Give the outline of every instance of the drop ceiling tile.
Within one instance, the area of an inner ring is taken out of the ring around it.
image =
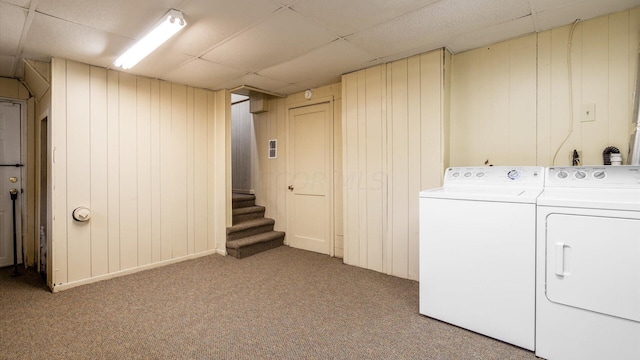
[[[268,78],[257,74],[248,74],[244,75],[221,84],[221,88],[231,89],[240,86],[245,85],[269,91],[275,92],[275,89],[284,87],[290,84],[285,82]]]
[[[40,59],[44,57],[58,57],[94,65],[106,67],[110,65],[124,48],[129,44],[130,40],[125,38],[91,29],[84,26],[64,21],[37,13],[34,18],[23,49],[23,57],[33,59]]]
[[[220,84],[225,83],[234,78],[244,75],[244,73],[240,71],[207,61],[200,59],[195,59],[169,72],[161,77],[162,79],[181,84],[186,84],[197,87],[216,90],[222,88]]]
[[[338,75],[360,69],[366,64],[376,59],[375,56],[369,54],[357,48],[345,40],[337,40],[292,60],[281,63],[258,72],[262,75],[289,83],[294,83],[325,76]]]
[[[15,58],[14,56],[1,55],[0,53],[0,77],[10,77],[8,78],[14,77],[15,73],[14,75],[12,72],[13,63]]]
[[[17,47],[18,47],[27,14],[27,11],[20,7],[10,5],[0,2],[0,53],[4,55],[16,55]]]
[[[529,15],[530,11],[527,0],[477,0],[472,2],[464,0],[443,0],[436,3],[372,28],[347,37],[348,40],[379,57],[386,57],[415,48],[427,48],[429,44],[436,44],[444,42],[454,36],[463,33],[495,25]]]
[[[31,1],[32,0],[2,0],[1,2],[18,6],[28,9],[30,7]]]
[[[569,5],[578,3],[584,0],[530,0],[531,5],[533,11],[540,12],[556,8],[560,8]]]
[[[456,53],[465,51],[492,44],[520,36],[526,34],[535,32],[535,30],[532,16],[526,16],[508,22],[459,35],[447,42],[446,46],[451,52]]]
[[[181,0],[165,0],[143,1],[119,0],[65,0],[63,1],[39,1],[36,9],[39,13],[65,20],[91,28],[135,39],[139,39],[159,21],[163,15],[180,4]]]
[[[584,0],[580,2],[574,2],[565,6],[539,12],[537,15],[537,20],[540,32],[542,31],[569,24],[578,18],[585,20],[600,16],[629,9],[640,5],[640,0],[620,0],[616,1]]]
[[[190,55],[199,56],[225,39],[254,24],[272,15],[280,6],[272,2],[266,2],[262,0],[241,0],[213,2],[209,0],[193,0],[186,3],[182,10],[189,25],[180,34],[181,41],[175,44],[176,50]]]
[[[204,59],[231,67],[239,68],[248,72],[256,72],[270,66],[295,57],[336,39],[336,37],[319,27],[309,23],[302,17],[289,9],[285,8],[273,15],[265,21],[235,37],[210,51],[203,56]]]
[[[371,27],[431,4],[439,0],[352,0],[348,1],[340,0],[327,0],[323,1],[311,0],[298,0],[291,8],[298,13],[315,21],[333,33],[340,36],[346,36]]]

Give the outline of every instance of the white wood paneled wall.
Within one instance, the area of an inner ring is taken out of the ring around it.
[[[536,38],[534,34],[454,55],[452,60],[451,123],[451,164],[457,166],[483,166],[487,160],[492,165],[534,165],[536,161]]]
[[[227,163],[226,144],[229,136],[228,115],[229,94],[225,91],[214,92],[128,74],[59,59],[52,59],[52,123],[53,225],[52,254],[54,291],[93,281],[206,254],[225,251],[226,208],[228,203],[226,172]],[[78,205],[91,208],[92,218],[87,224],[73,221],[71,213]]]
[[[448,73],[444,71],[450,61],[450,54],[444,50],[436,50],[428,53],[363,70],[343,76],[343,124],[345,263],[370,269],[409,279],[418,279],[418,193],[422,190],[440,186],[443,170],[448,166],[448,146],[446,138],[448,133]]]
[[[573,131],[568,135],[571,123],[569,107],[569,80],[567,64],[567,45],[571,26],[562,27],[454,55],[452,65],[451,164],[455,166],[483,165],[486,160],[495,165],[570,165],[573,149],[582,152],[582,164],[587,165],[602,165],[602,151],[608,146],[618,146],[626,162],[633,109],[633,92],[636,79],[640,25],[640,8],[580,22],[575,29],[571,49],[572,53]],[[581,104],[595,104],[596,121],[581,122]],[[567,136],[567,140],[558,153],[555,163],[552,158]]]
[[[623,156],[623,161],[627,160],[628,146],[633,110],[633,96],[638,60],[640,22],[640,8],[580,22],[575,29],[572,46],[573,82],[573,131],[565,144],[560,150],[554,165],[570,165],[573,148],[582,151],[582,163],[586,165],[598,165],[603,163],[602,152],[608,146],[618,146]],[[554,154],[568,133],[570,124],[569,115],[567,60],[567,43],[570,25],[540,33],[538,37],[538,115],[537,164],[551,167]],[[595,122],[581,122],[580,110],[582,104],[595,104]]]
[[[286,162],[287,150],[286,146],[287,142],[286,133],[287,109],[289,105],[294,104],[304,105],[307,101],[302,92],[282,98],[270,99],[269,112],[253,114],[253,121],[255,141],[252,146],[252,155],[251,181],[256,197],[256,203],[266,207],[265,216],[275,219],[275,230],[286,231],[287,216],[286,201],[288,181]],[[341,130],[342,102],[341,87],[339,83],[313,89],[313,99],[332,96],[334,100],[334,220],[334,248],[336,256],[342,257],[343,249],[342,200],[341,172],[342,172]],[[268,159],[268,139],[278,139],[278,159]]]

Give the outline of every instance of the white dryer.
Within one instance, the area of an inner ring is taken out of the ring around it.
[[[536,313],[536,355],[550,360],[597,359],[640,360],[640,166],[601,166],[597,167],[554,167],[546,169],[545,190],[538,200]]]
[[[495,167],[448,168],[445,173],[443,187],[420,192],[419,297],[419,310],[421,314],[447,322],[530,350],[534,350],[535,318],[535,261],[536,199],[543,190],[544,172],[543,167]]]

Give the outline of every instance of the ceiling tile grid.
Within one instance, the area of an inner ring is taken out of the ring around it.
[[[456,53],[531,33],[570,24],[577,18],[584,20],[640,6],[640,0],[327,0],[237,0],[231,1],[183,0],[0,0],[0,77],[21,77],[21,57],[45,61],[53,56],[113,69],[113,61],[155,24],[171,7],[183,11],[188,26],[133,68],[126,72],[214,90],[246,85],[286,94],[339,81],[342,74],[421,53],[444,46]]]
[[[240,69],[249,72],[256,72],[280,62],[288,60],[305,53],[313,49],[336,39],[336,37],[320,27],[308,23],[304,18],[287,8],[283,8],[267,20],[232,38],[205,54],[202,58],[224,65]]]

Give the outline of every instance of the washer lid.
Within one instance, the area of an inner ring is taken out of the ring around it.
[[[537,198],[537,205],[542,206],[567,207],[597,209],[640,211],[640,189],[618,189],[574,188],[548,188]]]
[[[472,186],[466,187],[460,186],[450,187],[438,188],[421,192],[419,197],[427,198],[479,201],[508,202],[523,203],[536,203],[536,200],[542,191],[541,187],[510,187],[488,186]]]

